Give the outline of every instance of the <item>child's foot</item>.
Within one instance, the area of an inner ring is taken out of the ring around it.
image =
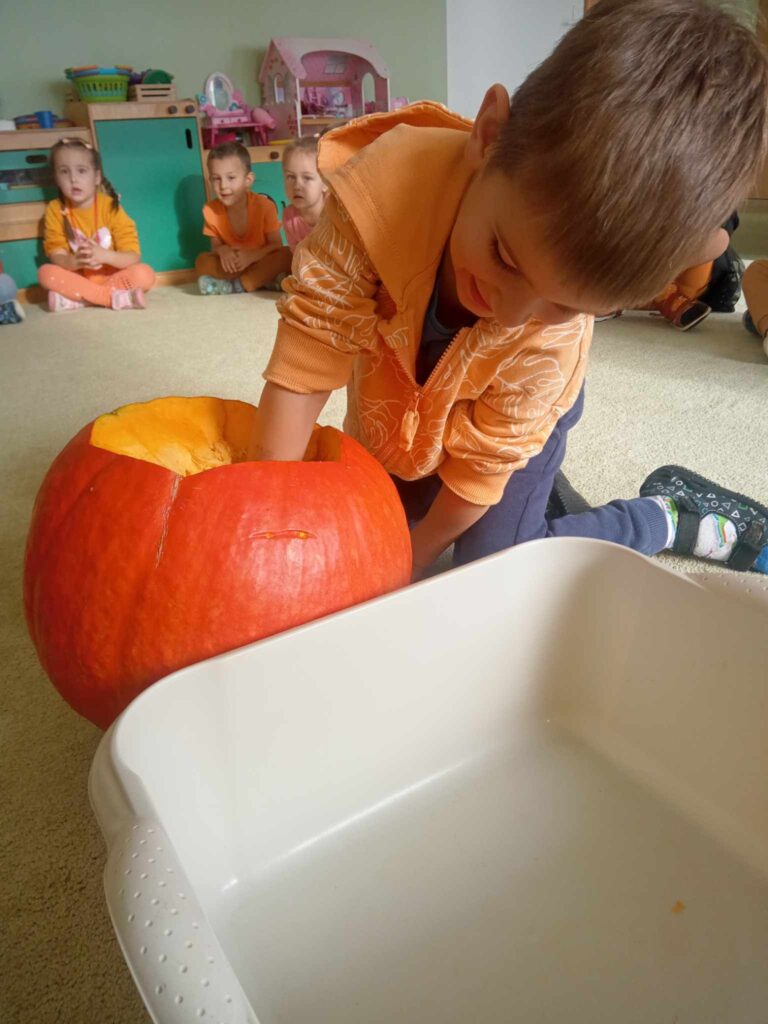
[[[691,300],[680,292],[674,292],[661,302],[654,304],[654,308],[658,311],[678,330],[685,331],[699,323],[709,315],[711,310],[707,304],[698,300]]]
[[[244,291],[243,285],[239,279],[232,280],[216,278],[210,275],[202,275],[198,280],[198,287],[201,294],[205,295],[243,293]]]
[[[84,308],[86,304],[80,300],[73,300],[68,298],[61,294],[54,291],[48,291],[48,308],[50,312],[56,313]]]
[[[762,340],[764,352],[768,358],[768,335],[762,335],[756,326],[749,311],[746,311],[743,316],[743,326],[751,333]]]
[[[15,300],[8,300],[0,305],[0,325],[16,324],[22,322],[25,317],[25,313],[20,303]]]
[[[722,563],[737,571],[754,570],[768,573],[768,508],[740,494],[728,490],[682,467],[664,466],[651,473],[640,488],[640,496],[654,499],[666,513],[669,530],[667,548],[675,553],[693,555],[703,559]]]
[[[111,308],[114,310],[137,309],[146,309],[146,302],[143,290],[139,288],[132,289],[116,289],[111,292]]]

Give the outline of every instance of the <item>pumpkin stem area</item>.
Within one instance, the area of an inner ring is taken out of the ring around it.
[[[216,468],[245,461],[257,411],[256,407],[240,401],[205,397],[169,397],[124,406],[95,420],[91,429],[90,442],[93,446],[118,454],[156,464],[184,477]],[[341,435],[331,427],[315,427],[304,457],[304,461],[338,461],[341,453]]]

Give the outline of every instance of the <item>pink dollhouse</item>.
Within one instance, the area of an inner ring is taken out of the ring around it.
[[[262,93],[262,106],[276,122],[275,134],[279,138],[317,134],[326,128],[362,114],[390,110],[389,83],[389,70],[378,51],[373,45],[361,40],[281,37],[271,39],[259,73]]]

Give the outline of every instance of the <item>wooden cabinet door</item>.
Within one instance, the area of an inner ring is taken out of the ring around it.
[[[192,117],[157,118],[96,121],[94,128],[106,175],[120,195],[126,211],[137,225],[143,260],[157,271],[169,271],[190,268],[199,252],[210,247],[202,234],[202,208],[206,200],[196,119]]]

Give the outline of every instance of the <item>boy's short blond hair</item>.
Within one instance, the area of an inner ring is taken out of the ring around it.
[[[727,12],[702,0],[602,0],[566,34],[550,57],[531,74],[511,98],[509,119],[501,130],[488,166],[514,176],[545,221],[549,240],[573,284],[619,307],[648,301],[686,267],[700,262],[706,241],[748,193],[765,160],[768,105],[768,64],[754,34]]]
[[[207,164],[210,172],[211,162],[214,160],[219,160],[234,157],[240,162],[246,174],[251,173],[252,169],[251,159],[248,149],[242,144],[236,141],[229,141],[220,144],[209,151],[207,158]]]

